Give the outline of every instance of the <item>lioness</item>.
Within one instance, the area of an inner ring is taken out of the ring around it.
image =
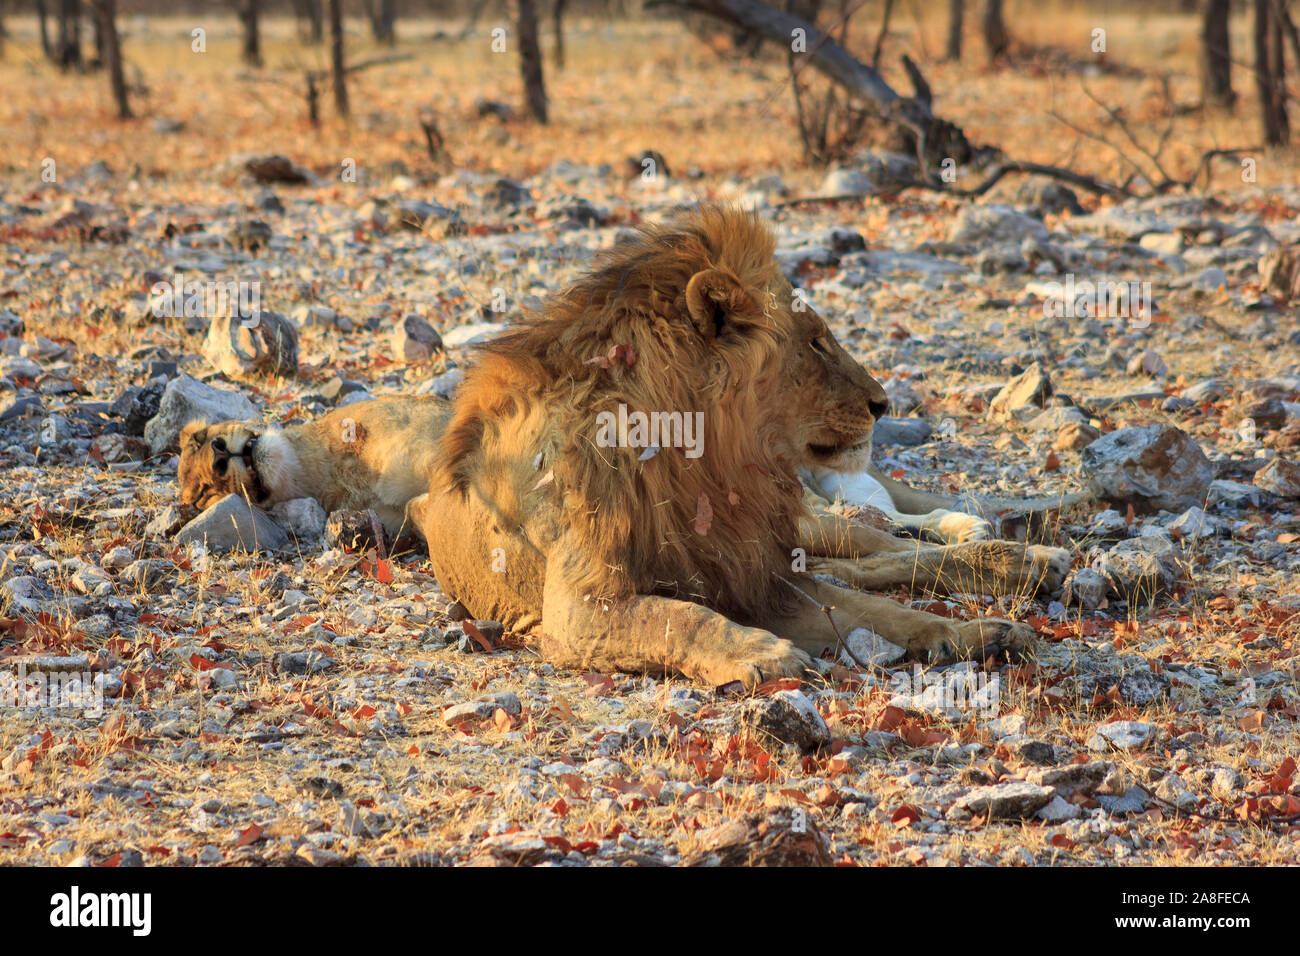
[[[181,500],[202,509],[231,493],[241,494],[262,507],[298,497],[315,497],[326,511],[373,509],[391,536],[414,529],[406,522],[405,511],[408,501],[427,491],[433,471],[437,439],[450,417],[450,404],[436,397],[388,397],[344,406],[311,423],[283,428],[268,427],[259,422],[225,421],[213,424],[192,421],[181,431],[178,479]]]
[[[870,589],[903,585],[991,589],[1059,582],[1068,553],[1001,542],[922,547],[804,505],[798,468],[857,473],[868,467],[874,421],[885,410],[885,391],[842,348],[813,309],[794,305],[791,286],[775,267],[773,235],[751,215],[709,207],[672,227],[647,227],[637,240],[614,247],[591,272],[533,316],[483,347],[454,401],[454,413],[438,449],[431,489],[408,506],[424,536],[439,584],[478,617],[494,618],[517,630],[540,626],[543,655],[562,666],[687,675],[717,684],[798,674],[841,635],[862,626],[922,657],[938,660],[1030,648],[1035,634],[1026,625],[989,618],[962,622],[901,607],[895,601],[826,583],[821,573]],[[665,416],[703,411],[699,453],[609,438],[608,418],[629,410]]]

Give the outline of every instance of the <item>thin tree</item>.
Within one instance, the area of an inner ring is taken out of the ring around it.
[[[534,0],[517,0],[517,6],[521,72],[524,84],[527,107],[534,119],[541,123],[547,123],[547,100],[545,91],[542,56],[538,39],[538,26]]]
[[[964,0],[949,0],[949,15],[946,41],[945,58],[949,61],[955,62],[961,60],[964,11]]]
[[[294,7],[299,20],[299,35],[307,42],[314,45],[323,43],[324,21],[324,16],[322,8],[322,0],[294,0]]]
[[[59,29],[58,62],[63,68],[80,67],[82,62],[80,34],[81,6],[80,0],[61,0],[59,11]]]
[[[4,20],[5,4],[5,0],[0,0],[0,59],[4,58],[5,48],[5,43],[8,37],[7,29]]]
[[[1232,88],[1229,20],[1230,10],[1230,0],[1206,0],[1202,12],[1202,33],[1201,82],[1202,102],[1208,105],[1231,106],[1235,99],[1235,94]]]
[[[335,106],[339,115],[346,118],[350,113],[346,83],[346,72],[344,53],[344,37],[342,13],[342,0],[327,0],[330,34],[331,56],[331,72]]]
[[[366,5],[367,13],[372,25],[372,30],[375,40],[391,46],[396,43],[395,24],[397,12],[396,0],[367,0]]]
[[[556,70],[562,70],[565,65],[565,54],[563,24],[563,17],[568,0],[554,0],[552,12],[554,49],[553,50],[553,60]]]
[[[56,60],[49,33],[47,20],[48,16],[48,10],[46,0],[35,0],[35,4],[38,20],[42,52],[46,58],[52,62]]]
[[[260,14],[261,0],[236,0],[236,12],[242,26],[242,43],[241,56],[244,63],[252,67],[262,67],[260,39]]]
[[[1009,46],[1009,37],[1004,20],[1002,0],[985,0],[982,21],[982,33],[985,46],[990,60],[996,60],[1005,54]]]
[[[103,57],[119,119],[128,119],[132,117],[128,99],[128,91],[124,76],[120,40],[116,25],[116,0],[91,0],[91,5],[96,17],[103,42]]]
[[[1283,38],[1283,18],[1276,0],[1255,0],[1254,21],[1254,44],[1256,85],[1260,101],[1265,143],[1270,146],[1283,145],[1289,140],[1289,127],[1285,83],[1285,54]]]

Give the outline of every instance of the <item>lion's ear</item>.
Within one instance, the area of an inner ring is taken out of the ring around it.
[[[736,314],[753,310],[754,300],[734,275],[715,268],[709,268],[696,273],[688,283],[685,294],[687,310],[693,322],[706,339],[712,339],[721,334]]]
[[[190,422],[183,427],[180,433],[178,441],[181,448],[184,448],[197,433],[207,427],[207,422],[199,419]],[[201,437],[198,442],[201,443]]]

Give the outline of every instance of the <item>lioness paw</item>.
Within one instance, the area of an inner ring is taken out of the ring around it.
[[[1031,545],[1027,549],[1027,556],[1031,562],[1036,576],[1041,582],[1041,588],[1048,591],[1055,591],[1061,586],[1070,569],[1071,554],[1067,549],[1056,547]]]
[[[962,512],[949,512],[940,519],[937,530],[939,536],[946,544],[958,544],[992,539],[994,535],[992,525],[982,517]]]

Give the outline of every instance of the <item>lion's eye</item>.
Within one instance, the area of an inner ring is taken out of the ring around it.
[[[817,353],[823,356],[829,356],[829,349],[825,336],[820,336],[810,342],[811,348]]]

